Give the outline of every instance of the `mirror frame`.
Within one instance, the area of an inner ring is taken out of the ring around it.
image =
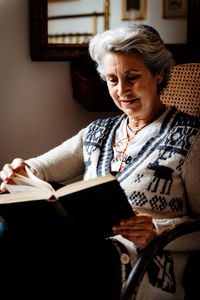
[[[83,55],[88,55],[88,48],[86,45],[76,44],[49,44],[47,34],[47,0],[29,0],[30,24],[30,35],[31,59],[34,61],[71,61],[75,58],[79,57]],[[200,26],[200,0],[188,0],[188,11],[187,34],[187,44],[166,44],[167,48],[172,52],[175,59],[177,63],[200,61],[199,52],[200,47],[197,38],[199,34],[198,30]]]

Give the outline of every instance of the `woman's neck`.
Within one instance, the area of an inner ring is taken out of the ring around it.
[[[161,105],[150,114],[147,116],[142,118],[140,117],[129,117],[128,124],[129,129],[133,132],[136,132],[143,129],[145,127],[161,116],[166,109],[166,106],[161,103]]]

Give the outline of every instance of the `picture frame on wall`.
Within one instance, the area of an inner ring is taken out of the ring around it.
[[[66,1],[64,2],[69,1],[73,1],[71,0],[48,0],[48,4],[50,2],[63,2]]]
[[[168,18],[186,18],[187,16],[187,14],[188,0],[163,0],[163,18],[167,19]]]
[[[146,0],[121,0],[121,20],[139,20],[146,19]]]

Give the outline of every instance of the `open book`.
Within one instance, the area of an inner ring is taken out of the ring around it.
[[[16,185],[11,185],[7,184],[6,188],[10,193],[0,194],[0,214],[6,221],[16,225],[19,219],[34,222],[40,218],[45,221],[47,217],[55,221],[66,216],[70,222],[75,224],[83,229],[91,230],[91,223],[95,230],[105,235],[111,235],[111,229],[113,225],[119,224],[120,220],[128,218],[134,215],[132,208],[125,194],[117,180],[112,175],[108,175],[89,180],[75,182],[62,187],[56,190],[48,183],[40,179],[31,173],[27,167],[27,172],[29,177],[25,177],[19,174],[15,174],[14,181]]]
[[[11,203],[21,201],[40,200],[42,199],[52,201],[56,200],[61,197],[68,195],[72,193],[87,189],[100,184],[105,184],[108,182],[115,180],[115,177],[111,175],[108,175],[85,181],[83,180],[67,185],[62,187],[57,190],[55,190],[51,184],[39,178],[32,173],[28,167],[25,167],[28,177],[23,176],[17,173],[15,175],[12,179],[16,185],[6,184],[6,188],[9,194],[0,195],[0,204],[7,203]]]

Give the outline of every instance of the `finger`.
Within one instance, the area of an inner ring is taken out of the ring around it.
[[[27,173],[25,169],[25,167],[28,167],[32,173],[36,175],[36,173],[37,173],[35,169],[31,167],[27,164],[26,164],[24,160],[20,158],[15,158],[17,159],[14,159],[11,165],[12,165],[14,171],[24,176],[28,177]]]
[[[4,172],[3,169],[0,173],[0,177],[4,182],[6,180],[7,176]]]
[[[154,227],[152,223],[137,223],[139,224],[134,224],[126,226],[117,226],[117,228],[120,232],[121,229],[121,231],[123,230],[127,230],[131,231],[129,230],[142,231],[151,231]]]
[[[123,228],[118,232],[121,232],[119,233],[123,235],[125,234],[129,236],[138,237],[136,236],[142,237],[146,237],[144,236],[150,235],[153,230],[154,229],[139,229],[127,228]]]
[[[0,188],[2,192],[5,192],[6,191],[5,182],[2,182]]]
[[[13,168],[13,169],[22,168],[20,167],[25,167],[25,163],[23,159],[21,158],[15,158],[12,162],[11,164]]]
[[[135,235],[139,234],[140,236],[145,235],[152,232],[154,230],[154,226],[152,222],[151,224],[150,222],[148,223],[132,223],[127,225],[127,224],[122,226],[122,225],[117,226],[113,226],[113,228],[112,229],[114,234],[119,234],[123,235],[126,234],[131,235],[131,234]]]
[[[14,171],[20,171],[18,172],[23,171],[25,172],[25,165],[26,165],[23,159],[19,158],[17,158],[13,160],[11,164],[10,164],[12,168]]]
[[[137,225],[135,226],[122,226],[116,227],[115,225],[112,229],[114,234],[122,234],[120,235],[128,234],[129,236],[133,235],[133,236],[137,235],[142,236],[148,234],[152,232],[154,228],[153,227],[151,224],[147,224],[144,226]]]
[[[10,163],[5,164],[0,174],[1,179],[7,183],[14,177],[14,172],[17,172],[23,174],[21,175],[25,175],[25,169],[24,171],[25,164],[23,160],[21,159],[15,159],[9,164]]]
[[[23,169],[24,171],[25,164],[23,160],[18,158],[16,159],[14,159],[9,165],[8,163],[4,165],[3,169],[1,173],[1,176],[2,180],[11,179],[13,176],[14,178],[14,172],[19,171],[20,173]]]
[[[133,226],[137,224],[153,224],[152,221],[152,217],[150,216],[140,216],[138,217],[134,217],[130,219],[124,220],[123,219],[120,223],[120,226]]]
[[[155,230],[154,230],[146,232],[142,235],[138,233],[137,235],[137,233],[133,234],[135,233],[130,234],[130,232],[123,234],[123,238],[124,237],[129,240],[136,244],[140,249],[145,248],[152,240],[156,238],[157,234]]]
[[[0,186],[0,191],[5,192],[7,189],[6,185],[9,184],[15,185],[15,182],[12,180],[11,180],[7,182],[6,181],[2,182]]]
[[[14,174],[13,170],[10,164],[5,164],[2,171],[1,172],[1,176],[2,180],[6,180],[11,178],[15,175]]]

